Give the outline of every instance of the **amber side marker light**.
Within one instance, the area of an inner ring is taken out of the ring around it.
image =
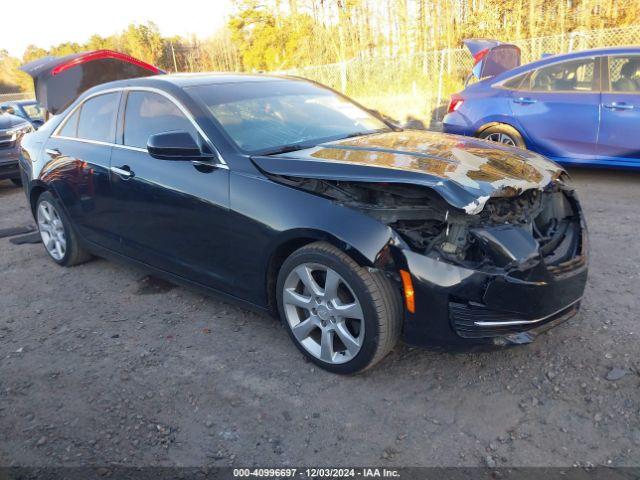
[[[413,285],[411,275],[408,271],[400,269],[400,273],[402,281],[405,303],[407,310],[411,313],[415,313],[415,294]]]

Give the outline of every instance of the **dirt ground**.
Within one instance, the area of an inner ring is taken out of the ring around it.
[[[482,353],[443,353],[400,346],[373,370],[356,377],[337,377],[306,363],[277,321],[180,287],[147,281],[144,272],[100,259],[68,270],[55,266],[40,244],[15,245],[5,238],[0,243],[0,465],[46,466],[51,465],[275,466],[292,465],[333,466],[503,466],[640,465],[640,175],[626,172],[571,170],[589,220],[591,253],[590,276],[581,314],[525,346]],[[0,182],[0,229],[33,224],[23,192],[7,182]]]

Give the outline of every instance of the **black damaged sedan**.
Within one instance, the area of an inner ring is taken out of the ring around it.
[[[21,163],[24,187],[48,254],[58,265],[73,266],[95,255],[129,261],[174,281],[218,292],[228,298],[279,316],[297,347],[316,364],[337,374],[363,371],[382,359],[401,338],[410,344],[461,343],[517,344],[530,342],[536,334],[573,316],[578,310],[587,277],[587,235],[580,205],[564,170],[537,154],[475,139],[418,131],[402,131],[330,89],[300,79],[249,75],[166,75],[131,58],[107,56],[78,61],[76,57],[38,66],[34,74],[40,102],[54,115],[40,130],[24,137]],[[90,70],[103,61],[102,70],[121,73],[101,77]],[[57,76],[68,80],[56,86]]]

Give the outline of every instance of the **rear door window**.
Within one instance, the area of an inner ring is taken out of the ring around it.
[[[557,63],[534,71],[530,80],[530,89],[534,91],[567,92],[593,91],[596,77],[596,63],[595,58],[580,59]]]
[[[115,122],[120,92],[115,92],[96,96],[89,99],[81,106],[77,130],[77,138],[110,143],[114,143],[115,131]]]
[[[609,57],[609,68],[610,90],[614,92],[636,93],[640,93],[640,55],[634,55],[632,56],[615,56]]]
[[[140,148],[146,148],[148,140],[151,135],[173,131],[185,131],[191,134],[193,138],[197,140],[196,130],[192,123],[185,115],[172,101],[157,93],[142,91],[130,91],[127,98],[124,123],[124,145]]]

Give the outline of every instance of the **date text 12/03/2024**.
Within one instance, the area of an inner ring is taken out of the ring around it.
[[[400,477],[399,471],[394,469],[380,468],[371,467],[373,468],[306,468],[302,469],[292,468],[269,468],[263,469],[259,468],[249,469],[233,469],[233,476],[237,478],[247,477],[276,478],[296,477],[297,476],[308,478],[353,478],[357,477],[370,478],[396,478]]]

